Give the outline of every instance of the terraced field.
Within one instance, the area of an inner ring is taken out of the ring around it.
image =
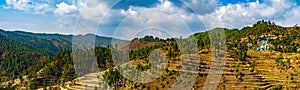
[[[300,69],[299,67],[300,58],[300,54],[294,53],[284,53],[268,51],[259,52],[251,50],[247,52],[250,57],[249,57],[247,62],[242,62],[237,60],[233,58],[229,58],[229,55],[227,55],[226,62],[220,82],[216,90],[265,90],[270,89],[276,87],[280,88],[281,87],[287,90],[297,90],[300,86],[300,78],[298,74]],[[168,67],[168,71],[164,71],[160,78],[154,81],[147,83],[137,83],[126,81],[122,85],[119,89],[122,90],[130,90],[135,89],[139,90],[143,89],[148,90],[153,90],[157,89],[162,90],[166,90],[170,88],[175,82],[178,75],[174,74],[170,74],[171,71],[180,72],[186,72],[197,73],[198,75],[196,82],[193,86],[193,90],[202,90],[203,87],[207,78],[208,73],[210,69],[211,57],[211,53],[209,52],[207,53],[199,53],[200,56],[194,55],[189,55],[195,60],[200,60],[199,64],[200,66],[199,71],[187,70],[181,70],[179,66],[181,65],[181,61],[176,59],[169,61]],[[66,83],[61,89],[71,90],[88,88],[93,89],[99,84],[98,80],[104,80],[102,79],[92,80],[99,77],[99,73],[92,73],[85,76],[76,79],[71,82]],[[133,61],[132,64],[135,65],[138,63],[145,63],[143,59]],[[281,64],[275,61],[282,55]],[[101,71],[101,75],[108,71]],[[190,63],[195,64],[195,61]],[[80,82],[77,81],[80,80]]]
[[[280,56],[280,53],[276,52],[265,52],[249,51],[248,53],[251,57],[248,62],[252,62],[251,63],[247,63],[243,65],[242,62],[237,61],[232,58],[227,58],[226,60],[226,64],[225,66],[223,79],[219,85],[219,90],[223,90],[227,89],[234,90],[256,90],[254,89],[264,90],[269,89],[273,87],[280,87],[284,88],[288,90],[295,90],[299,88],[299,78],[298,74],[300,69],[299,68],[299,63],[298,65],[300,54],[292,53],[286,54],[282,54],[283,58],[281,62],[286,63],[287,66],[283,66],[276,63],[276,59]],[[288,60],[286,59],[290,59],[290,65],[288,65]]]

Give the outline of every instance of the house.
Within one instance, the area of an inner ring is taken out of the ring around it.
[[[252,43],[248,43],[247,45],[248,47],[252,47],[254,45]]]
[[[278,39],[278,37],[276,36],[272,36],[268,38],[272,40]]]
[[[272,40],[277,39],[278,39],[278,36],[274,35],[268,34],[267,38],[268,36],[268,39]]]
[[[259,44],[260,44],[260,47],[256,49],[258,50],[256,51],[260,51],[269,50],[270,47],[268,43],[268,40],[261,40]]]

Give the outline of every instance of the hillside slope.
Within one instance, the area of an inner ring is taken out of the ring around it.
[[[81,39],[81,41],[89,40],[90,37],[95,37],[95,46],[106,46],[104,47],[111,45],[111,41],[113,40],[117,42],[124,42],[124,40],[121,40],[108,37],[104,37],[91,34],[81,35],[71,35],[51,34],[46,34],[34,33],[19,31],[5,31],[0,29],[0,36],[1,34],[0,40],[4,41],[5,42],[0,42],[0,44],[6,43],[10,43],[10,45],[9,46],[13,48],[6,48],[6,50],[10,50],[13,51],[17,49],[11,49],[14,48],[23,48],[18,50],[19,51],[24,51],[35,52],[40,53],[46,55],[53,55],[60,51],[64,49],[71,49],[72,47],[72,40],[75,36],[76,39]]]

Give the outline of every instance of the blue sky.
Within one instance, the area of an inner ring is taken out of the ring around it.
[[[117,4],[113,4],[113,0],[108,1],[96,0],[0,0],[0,28],[7,30],[19,30],[32,32],[45,33],[77,34],[91,33],[93,30],[97,30],[97,34],[103,36],[111,36],[118,35],[119,38],[132,38],[136,34],[150,27],[156,27],[165,30],[174,36],[187,36],[193,33],[207,30],[218,27],[233,28],[239,28],[253,24],[260,20],[270,20],[280,25],[287,26],[292,26],[300,23],[300,11],[299,0],[184,0],[186,4],[184,4],[179,0],[123,0]],[[152,32],[156,34],[161,34],[158,32]],[[110,10],[108,14],[106,10]],[[82,31],[75,31],[79,29]]]

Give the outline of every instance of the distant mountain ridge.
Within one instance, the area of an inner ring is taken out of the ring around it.
[[[48,55],[53,55],[62,50],[63,49],[71,49],[72,47],[72,43],[73,37],[76,37],[76,39],[80,39],[84,40],[88,37],[96,37],[95,42],[95,46],[102,46],[106,47],[110,45],[112,40],[120,42],[125,42],[125,40],[114,39],[114,38],[109,37],[105,37],[92,34],[80,35],[71,35],[53,34],[35,33],[20,31],[6,31],[2,29],[0,29],[0,40],[4,41],[2,42],[0,42],[0,44],[3,48],[0,49],[0,51],[10,50],[13,51],[22,51],[35,52]],[[7,46],[5,45],[9,45],[5,48],[2,46]]]

